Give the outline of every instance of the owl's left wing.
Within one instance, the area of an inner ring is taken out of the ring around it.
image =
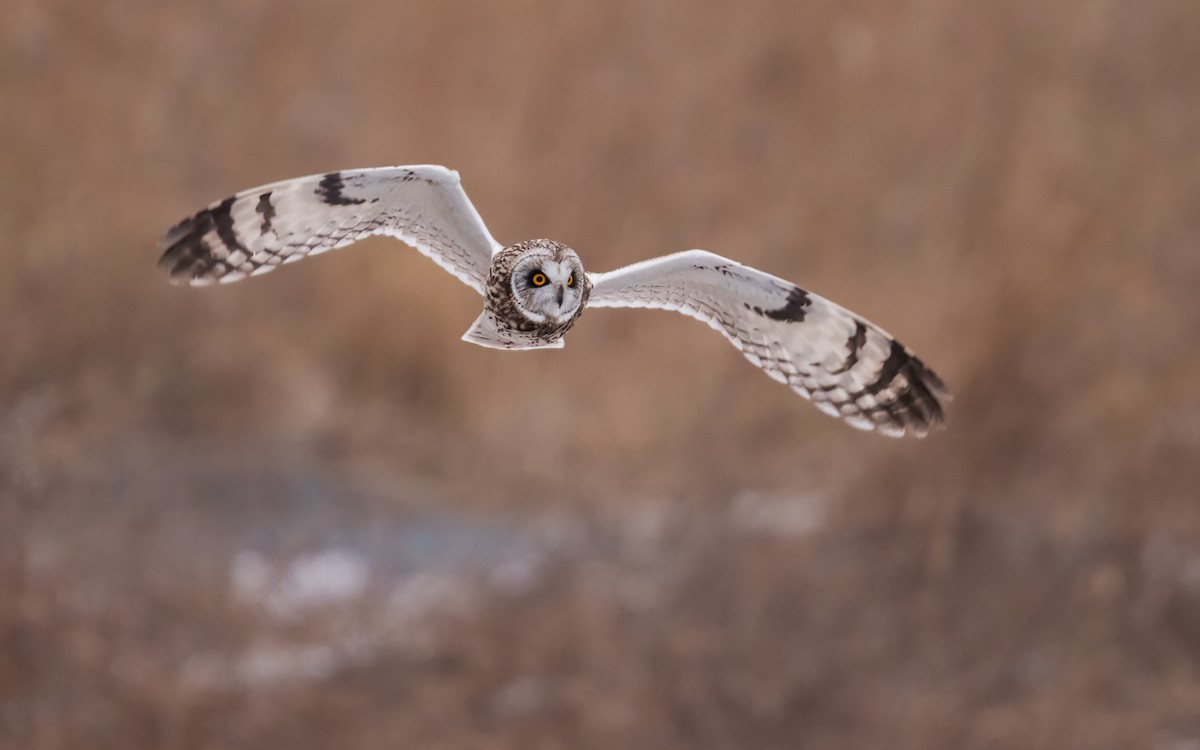
[[[351,244],[372,235],[391,235],[413,246],[482,295],[492,255],[500,249],[463,190],[458,173],[436,164],[347,170],[293,179],[246,190],[212,205],[175,226],[164,239],[165,250],[158,264],[169,271],[172,280],[198,285],[231,281],[271,271],[280,265]]]
[[[843,308],[789,282],[706,251],[692,250],[631,265],[608,273],[589,274],[592,286],[588,307],[636,307],[675,310],[699,319],[726,336],[750,361],[830,415],[838,416],[855,427],[900,437],[908,433],[919,437],[944,420],[940,397],[949,394],[941,379],[908,349],[882,329]]]

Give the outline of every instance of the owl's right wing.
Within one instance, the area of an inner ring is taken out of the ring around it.
[[[458,173],[440,166],[421,165],[340,171],[288,180],[244,191],[212,205],[175,226],[164,239],[165,250],[158,264],[169,271],[172,281],[202,285],[216,281],[229,282],[270,271],[277,266],[341,247],[375,234],[391,235],[413,246],[482,295],[492,255],[500,249],[461,187]]]
[[[709,252],[692,250],[631,265],[608,273],[592,274],[589,307],[636,307],[674,310],[701,320],[724,335],[750,361],[824,411],[860,429],[877,430],[890,436],[923,435],[944,419],[939,394],[949,394],[939,377],[909,350],[882,329],[847,310],[789,282]]]

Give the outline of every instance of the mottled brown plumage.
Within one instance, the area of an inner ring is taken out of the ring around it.
[[[536,239],[522,242],[505,248],[493,256],[487,279],[485,308],[493,313],[499,324],[516,331],[533,334],[537,339],[552,342],[562,337],[574,324],[582,313],[590,294],[591,284],[576,253],[565,245],[546,239]],[[575,278],[580,287],[580,304],[564,319],[534,320],[519,304],[513,276],[515,268],[523,261],[527,261],[531,256],[542,257],[557,263],[570,263],[576,267]]]

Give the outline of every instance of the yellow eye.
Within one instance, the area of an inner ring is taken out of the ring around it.
[[[573,287],[574,285],[574,279],[573,275],[568,276],[567,285],[569,287]]]
[[[531,278],[531,282],[535,287],[539,287],[543,286],[547,283],[547,279],[545,275],[539,272],[534,274]]]

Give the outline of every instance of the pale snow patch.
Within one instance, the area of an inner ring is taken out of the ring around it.
[[[735,527],[750,533],[792,537],[809,535],[824,527],[827,512],[825,499],[815,494],[774,496],[758,492],[745,492],[737,497],[730,508],[730,521]]]
[[[366,589],[370,573],[368,564],[361,555],[339,548],[330,548],[296,558],[280,572],[259,553],[248,551],[237,554],[232,566],[231,577],[235,595],[242,600],[262,602],[269,611],[278,616],[290,617],[299,614],[305,610],[344,602],[361,596]]]

